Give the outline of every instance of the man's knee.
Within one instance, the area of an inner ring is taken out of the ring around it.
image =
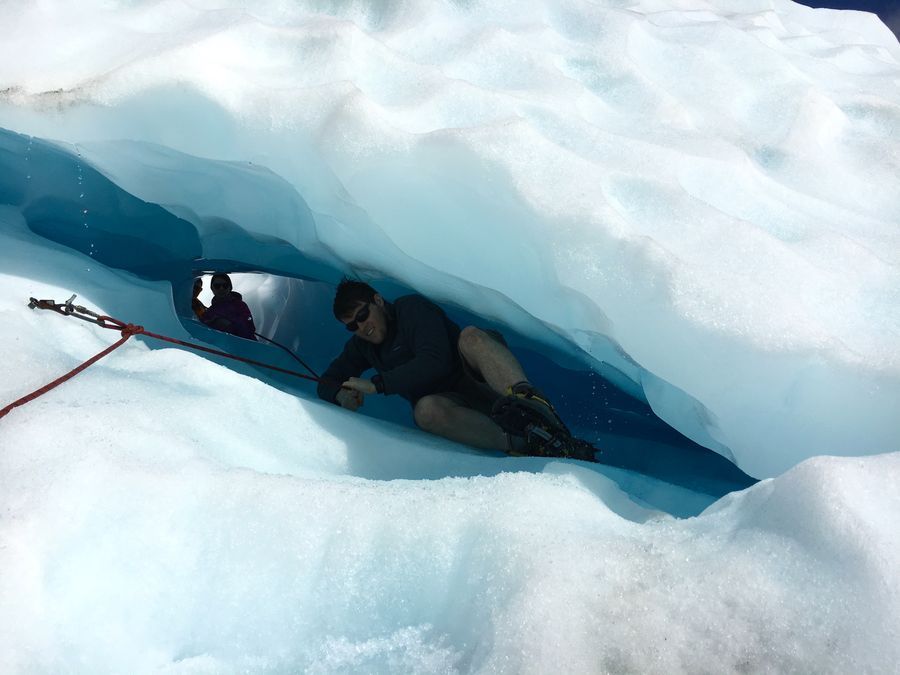
[[[441,396],[433,395],[428,395],[418,400],[414,409],[414,419],[417,426],[423,430],[430,431],[441,429],[446,425],[449,401]]]
[[[458,342],[460,351],[464,354],[470,354],[474,353],[484,345],[484,341],[492,339],[483,330],[473,326],[467,326],[461,330]]]

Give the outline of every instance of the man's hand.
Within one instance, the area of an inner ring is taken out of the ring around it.
[[[353,411],[357,410],[364,403],[364,395],[357,390],[342,388],[337,392],[335,399],[340,406],[346,409]]]
[[[342,386],[356,391],[362,394],[373,394],[377,393],[375,385],[371,380],[352,377],[345,381]]]

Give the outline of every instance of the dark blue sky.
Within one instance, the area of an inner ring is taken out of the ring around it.
[[[881,19],[896,35],[900,36],[900,0],[795,0],[802,4],[813,7],[825,7],[839,9],[851,9],[870,12],[878,14]]]

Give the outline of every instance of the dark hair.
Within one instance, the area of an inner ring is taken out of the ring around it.
[[[366,283],[345,277],[339,284],[336,290],[333,306],[333,315],[339,320],[346,316],[360,303],[366,303],[373,302],[377,291]]]
[[[210,284],[211,287],[215,283],[217,279],[223,280],[227,283],[227,287],[230,291],[233,287],[230,277],[224,273],[217,273],[212,276]]]

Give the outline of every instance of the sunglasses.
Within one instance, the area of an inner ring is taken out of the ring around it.
[[[359,327],[359,323],[366,321],[368,319],[370,312],[369,307],[369,303],[368,303],[358,311],[351,322],[345,324],[346,329],[351,332],[355,332]]]
[[[221,289],[228,288],[228,284],[223,282],[218,282],[211,284],[211,288],[214,289]]]

